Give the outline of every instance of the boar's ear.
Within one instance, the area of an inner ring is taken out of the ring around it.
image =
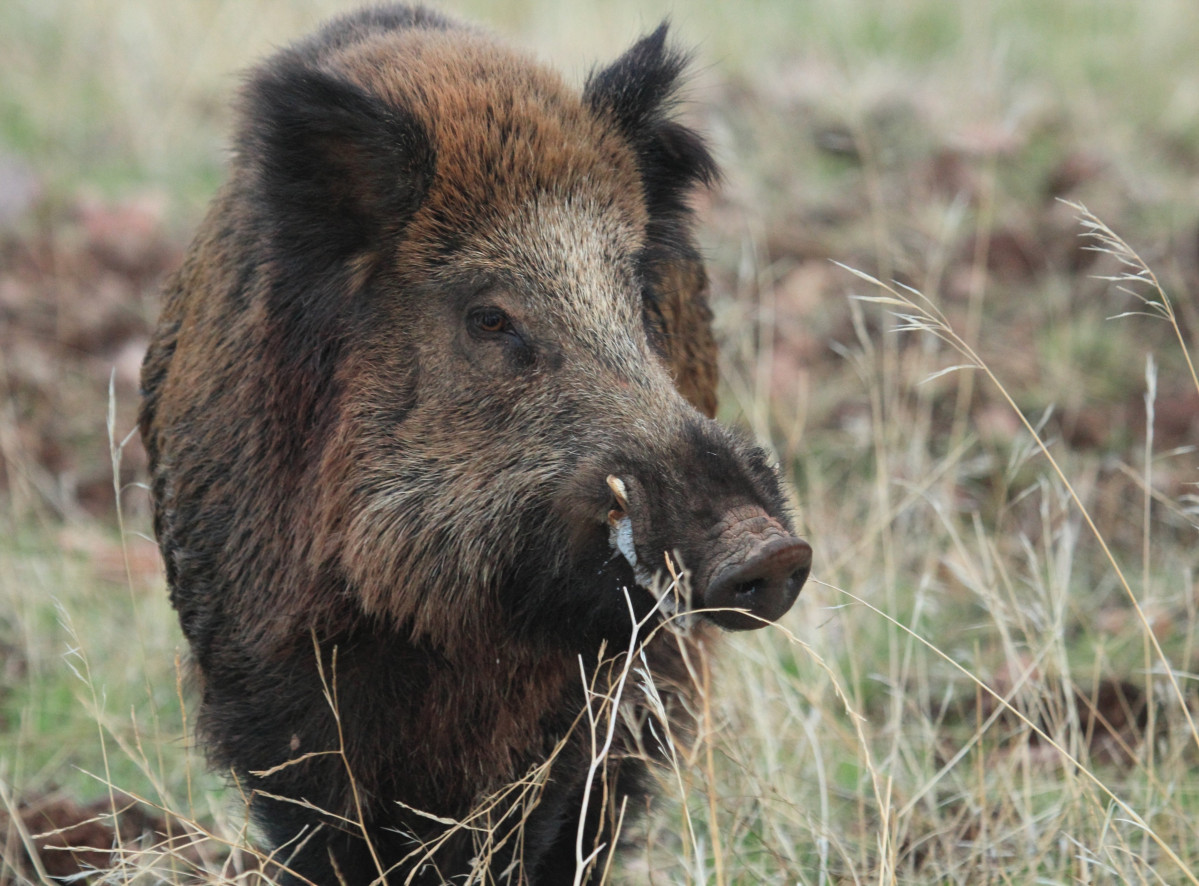
[[[704,414],[712,417],[716,410],[716,349],[707,297],[707,280],[701,259],[691,239],[685,195],[696,185],[714,183],[719,170],[700,135],[671,118],[680,79],[689,59],[666,45],[666,23],[641,40],[610,66],[589,76],[583,97],[597,114],[607,114],[633,147],[637,157],[649,216],[648,244],[641,258],[646,285],[644,301],[651,328],[661,329],[660,347],[679,392]]]
[[[688,56],[666,45],[667,26],[665,22],[652,33],[639,41],[611,65],[590,75],[584,89],[584,99],[595,112],[609,114],[636,151],[648,208],[653,221],[668,226],[687,212],[684,200],[687,192],[697,184],[711,184],[718,176],[717,166],[700,135],[671,118],[680,78],[688,63]]]
[[[266,225],[273,256],[291,274],[310,274],[378,245],[383,238],[400,233],[425,196],[433,174],[436,157],[426,129],[410,112],[391,106],[352,83],[314,67],[303,55],[285,52],[253,75],[244,93],[243,113],[245,122],[239,148],[254,177],[255,198]]]

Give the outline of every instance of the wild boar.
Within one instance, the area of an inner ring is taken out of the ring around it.
[[[622,717],[596,780],[585,709],[612,686],[635,631],[671,715],[685,721],[688,673],[718,629],[756,628],[788,611],[808,574],[812,549],[794,534],[776,471],[763,451],[715,423],[716,358],[704,269],[694,241],[688,195],[718,175],[705,141],[672,115],[686,56],[667,45],[664,25],[573,90],[559,76],[480,32],[418,7],[392,6],[347,15],[254,69],[241,94],[232,167],[179,270],[166,284],[161,317],[143,366],[140,429],[150,457],[155,529],[202,693],[198,729],[214,765],[236,774],[287,882],[333,883],[478,881],[553,884],[599,876],[623,807],[631,818],[645,797],[644,697],[627,687],[634,713]],[[663,592],[667,556],[686,573],[685,592]],[[525,785],[505,801],[485,802],[512,783]],[[668,621],[688,623],[677,635],[659,629]]]

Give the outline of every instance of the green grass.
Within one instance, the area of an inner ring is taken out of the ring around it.
[[[663,883],[1186,883],[1199,881],[1199,734],[1195,731],[1199,609],[1196,423],[1185,424],[1197,351],[1199,104],[1199,7],[1187,0],[934,2],[554,4],[539,0],[453,6],[536,51],[578,79],[669,12],[683,41],[700,47],[691,114],[710,133],[727,171],[723,190],[700,206],[723,350],[723,416],[773,444],[796,489],[796,515],[818,553],[813,581],[780,627],[727,639],[703,722],[707,740],[662,777],[663,798],[614,880]],[[9,798],[61,788],[86,799],[105,795],[108,782],[240,842],[240,799],[194,753],[175,664],[183,645],[159,577],[140,563],[127,578],[114,521],[49,508],[35,481],[8,497],[0,544],[0,784]],[[58,207],[91,190],[115,199],[155,189],[169,194],[168,222],[183,238],[219,180],[236,71],[345,4],[95,1],[89,4],[17,0],[0,6],[0,149],[29,162]],[[1150,701],[1146,726],[1114,730],[1127,751],[1097,740],[1086,700],[1117,684]],[[40,477],[20,444],[17,393],[4,391],[0,443],[8,477]],[[1079,214],[1054,198],[1082,200],[1144,256],[1108,238],[1104,252],[1081,251]],[[72,414],[72,446],[106,460],[105,402],[94,403],[94,421]],[[145,553],[145,490],[129,488],[125,545]],[[75,236],[55,211],[46,211],[51,238]],[[1151,436],[1142,417],[1147,389],[1158,421]],[[204,863],[220,869],[219,840]]]
[[[7,727],[0,735],[0,754],[5,770],[0,776],[33,791],[61,787],[89,797],[104,793],[99,747],[107,729],[114,728],[123,740],[163,747],[172,756],[186,744],[172,665],[183,641],[171,624],[174,617],[157,581],[140,583],[133,592],[118,573],[120,543],[111,530],[85,538],[105,563],[103,574],[97,574],[95,554],[74,550],[65,532],[29,527],[3,545],[0,590],[5,595],[0,640],[9,651],[8,670],[18,675],[0,697],[0,719]],[[146,786],[134,761],[118,751],[107,760],[114,781],[133,790]]]

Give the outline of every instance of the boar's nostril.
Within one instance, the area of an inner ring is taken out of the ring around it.
[[[709,584],[703,600],[704,608],[725,610],[711,613],[711,619],[728,630],[747,630],[761,627],[783,615],[793,604],[810,570],[812,551],[807,542],[793,537],[775,538],[755,548],[741,561],[720,571]]]

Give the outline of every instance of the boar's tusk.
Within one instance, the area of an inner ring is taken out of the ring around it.
[[[628,511],[629,505],[627,489],[623,481],[618,477],[614,475],[609,475],[605,478],[608,485],[621,509]]]

